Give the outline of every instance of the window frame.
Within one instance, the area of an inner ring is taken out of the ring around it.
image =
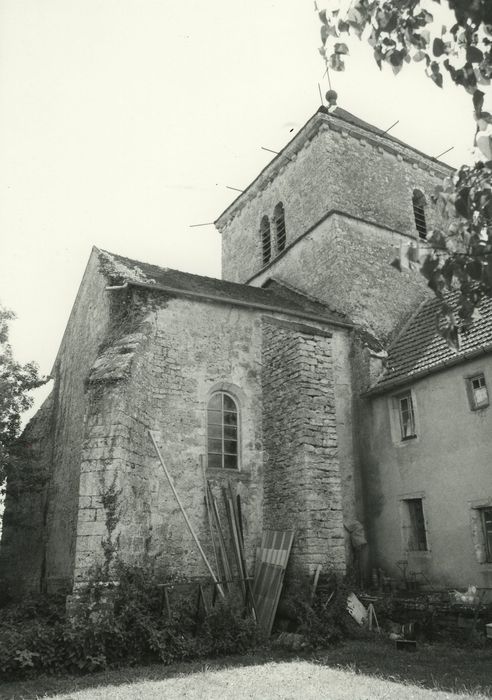
[[[483,506],[485,507],[478,508],[482,530],[482,534],[484,546],[485,558],[484,563],[488,564],[492,563],[492,506]],[[487,511],[489,513],[490,521],[487,525],[486,515]],[[487,528],[490,527],[490,530]]]
[[[403,549],[405,553],[415,556],[429,554],[431,550],[430,549],[428,525],[424,503],[425,498],[423,494],[408,494],[400,498],[401,511],[400,512]],[[421,512],[416,513],[413,506],[418,503]]]
[[[416,416],[413,392],[409,390],[393,396],[396,405],[396,409],[398,416],[399,436],[400,442],[406,442],[417,438]],[[405,400],[409,401],[409,408],[408,412],[411,419],[411,426],[414,431],[410,434],[406,435],[404,429],[402,402]]]
[[[206,446],[207,464],[207,468],[235,472],[240,471],[240,446],[241,442],[240,425],[240,413],[238,400],[228,391],[221,389],[217,389],[210,394],[208,398],[206,412],[207,416],[206,437],[207,442]],[[235,424],[229,424],[225,422],[225,414],[235,413],[235,420],[236,438],[226,437],[225,432],[226,428],[232,429]],[[220,413],[221,423],[211,423],[210,416],[211,411]],[[221,466],[210,465],[210,455],[220,455]],[[221,440],[221,451],[217,452],[210,449],[210,442]],[[226,451],[225,446],[226,442],[236,442],[236,453]],[[221,434],[220,438],[211,435],[211,426],[220,426],[221,428]],[[220,409],[211,408],[211,404],[216,396],[221,396],[221,404]],[[232,411],[224,408],[225,398],[231,400],[236,410]],[[225,463],[227,457],[235,457],[235,466],[227,466]]]
[[[478,371],[472,374],[471,374],[465,378],[468,398],[471,411],[477,411],[486,408],[490,405],[490,398],[484,371]],[[483,387],[486,393],[486,400],[480,403],[477,403],[475,389],[472,383],[481,380],[483,381],[482,387],[478,387],[478,390]]]

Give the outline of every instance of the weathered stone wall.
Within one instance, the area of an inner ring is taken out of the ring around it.
[[[21,596],[27,592],[41,590],[45,545],[45,522],[47,499],[47,483],[51,469],[54,396],[52,392],[26,427],[17,447],[19,463],[16,470],[9,479],[5,503],[0,551],[0,579],[10,595]]]
[[[83,584],[93,563],[106,564],[118,554],[127,561],[141,562],[146,555],[153,557],[163,576],[192,577],[206,575],[206,570],[152,446],[148,430],[156,431],[162,455],[193,527],[210,561],[214,563],[204,500],[204,485],[201,461],[207,450],[207,401],[214,391],[227,391],[236,399],[240,414],[240,470],[205,469],[227,533],[226,516],[223,504],[223,489],[231,485],[241,498],[248,569],[251,573],[263,526],[298,528],[293,558],[299,570],[311,571],[318,562],[342,571],[345,559],[342,520],[342,479],[346,481],[347,493],[353,490],[350,421],[350,383],[346,331],[337,332],[335,341],[330,335],[282,320],[282,315],[262,321],[260,313],[223,304],[193,301],[134,290],[130,306],[139,308],[140,321],[130,334],[114,340],[98,358],[89,376],[89,401],[80,484],[80,509],[77,535],[76,582]],[[342,433],[344,464],[341,470],[338,457],[337,424]],[[290,480],[283,487],[277,473],[285,468]],[[264,477],[269,485],[268,498],[263,502]],[[345,357],[333,357],[334,349]],[[293,343],[290,355],[286,348]]]
[[[271,276],[288,283],[324,302],[329,306],[348,315],[351,320],[367,329],[383,340],[389,337],[408,315],[429,293],[422,275],[418,271],[408,270],[398,271],[390,264],[399,252],[400,236],[388,230],[338,215],[333,215],[301,240],[276,261],[272,266],[253,280],[252,284],[259,286]]]
[[[263,407],[265,445],[268,457],[265,469],[264,521],[266,529],[295,529],[296,533],[291,558],[291,570],[297,574],[311,574],[318,564],[343,572],[345,565],[345,552],[342,515],[342,489],[338,452],[332,348],[332,334],[265,318],[263,329],[264,336],[262,381],[264,402]]]
[[[7,519],[17,521],[22,512],[32,509],[30,520],[33,525],[16,533],[15,538],[24,540],[22,545],[14,545],[23,553],[22,563],[19,567],[19,585],[27,588],[52,590],[71,589],[74,561],[80,465],[87,401],[85,391],[85,383],[89,370],[99,351],[99,347],[106,335],[110,317],[110,301],[105,289],[108,280],[100,273],[98,253],[94,251],[91,256],[77,295],[52,373],[54,384],[50,420],[45,419],[44,408],[33,420],[35,439],[39,445],[39,458],[33,468],[44,471],[45,477],[42,498],[35,498],[26,486],[18,495],[15,505],[10,495]],[[30,436],[31,427],[22,438]]]
[[[89,370],[107,333],[110,321],[110,299],[105,289],[108,282],[105,276],[100,272],[98,255],[93,251],[84,276],[60,348],[53,372],[55,380],[54,437],[54,449],[52,457],[52,475],[49,483],[48,504],[46,519],[46,588],[70,587],[72,582],[75,548],[80,467],[87,399],[85,391],[85,384]]]
[[[259,228],[261,218],[265,213],[271,218],[276,204],[280,201],[284,203],[287,241],[287,247],[322,221],[330,211],[337,211],[397,232],[401,241],[417,238],[412,205],[412,190],[419,189],[425,193],[428,201],[426,216],[429,228],[433,225],[436,213],[429,197],[443,177],[450,172],[447,168],[417,153],[411,149],[342,122],[328,115],[317,114],[286,148],[285,153],[270,164],[250,187],[217,221],[222,235],[223,279],[245,282],[263,269]],[[372,245],[370,236],[366,245]]]
[[[213,557],[204,501],[204,481],[200,463],[207,450],[207,401],[213,391],[226,390],[234,396],[239,406],[241,427],[240,470],[207,469],[206,473],[222,511],[222,488],[230,483],[241,494],[248,564],[251,568],[262,525],[261,517],[263,453],[261,413],[261,330],[258,315],[254,312],[224,305],[153,295],[135,291],[132,303],[140,306],[141,323],[132,333],[140,339],[130,351],[121,355],[114,351],[115,344],[105,350],[91,374],[89,390],[90,400],[82,467],[76,565],[76,580],[82,584],[94,562],[104,563],[104,543],[109,557],[116,549],[125,560],[139,562],[147,554],[156,558],[156,565],[164,575],[197,576],[205,574],[206,570],[160,465],[148,434],[149,429],[158,432],[160,449],[192,525],[211,561]],[[104,495],[112,485],[116,500],[110,513]],[[127,370],[117,369],[122,357],[127,358]],[[107,532],[112,521],[115,529]],[[122,339],[116,344],[126,347]]]

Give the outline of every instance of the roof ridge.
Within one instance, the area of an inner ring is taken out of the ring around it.
[[[238,287],[248,287],[252,286],[245,283],[234,282],[229,280],[225,280],[219,277],[213,277],[176,268],[166,267],[152,263],[127,257],[122,255],[105,250],[99,249],[94,246],[95,250],[100,253],[106,254],[112,257],[127,261],[136,265],[144,265],[156,268],[163,272],[177,273],[191,277],[192,277],[214,281],[218,281],[224,284],[229,284]]]

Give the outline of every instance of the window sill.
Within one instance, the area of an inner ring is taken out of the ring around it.
[[[418,558],[422,558],[424,559],[429,558],[432,556],[432,552],[429,550],[408,550],[404,552],[407,557],[412,557],[413,559]]]
[[[393,443],[394,447],[399,448],[408,447],[406,446],[418,444],[420,441],[420,436],[416,434],[403,439],[394,440]]]
[[[251,477],[251,473],[247,472],[240,469],[236,469],[217,467],[208,467],[207,465],[206,471],[208,474],[212,474],[215,476],[220,474],[224,476],[224,478],[229,478],[235,476],[243,480],[249,480]]]

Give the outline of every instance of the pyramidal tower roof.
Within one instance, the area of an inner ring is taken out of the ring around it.
[[[219,230],[250,198],[255,196],[258,190],[262,189],[266,181],[273,179],[279,170],[295,158],[300,150],[321,131],[328,130],[343,132],[350,136],[359,140],[363,139],[385,151],[395,154],[399,157],[432,171],[441,178],[448,176],[454,171],[452,167],[434,157],[428,155],[381,129],[367,122],[332,102],[330,107],[321,106],[318,110],[276,156],[272,159],[252,182],[247,187],[221,214],[214,223]]]

